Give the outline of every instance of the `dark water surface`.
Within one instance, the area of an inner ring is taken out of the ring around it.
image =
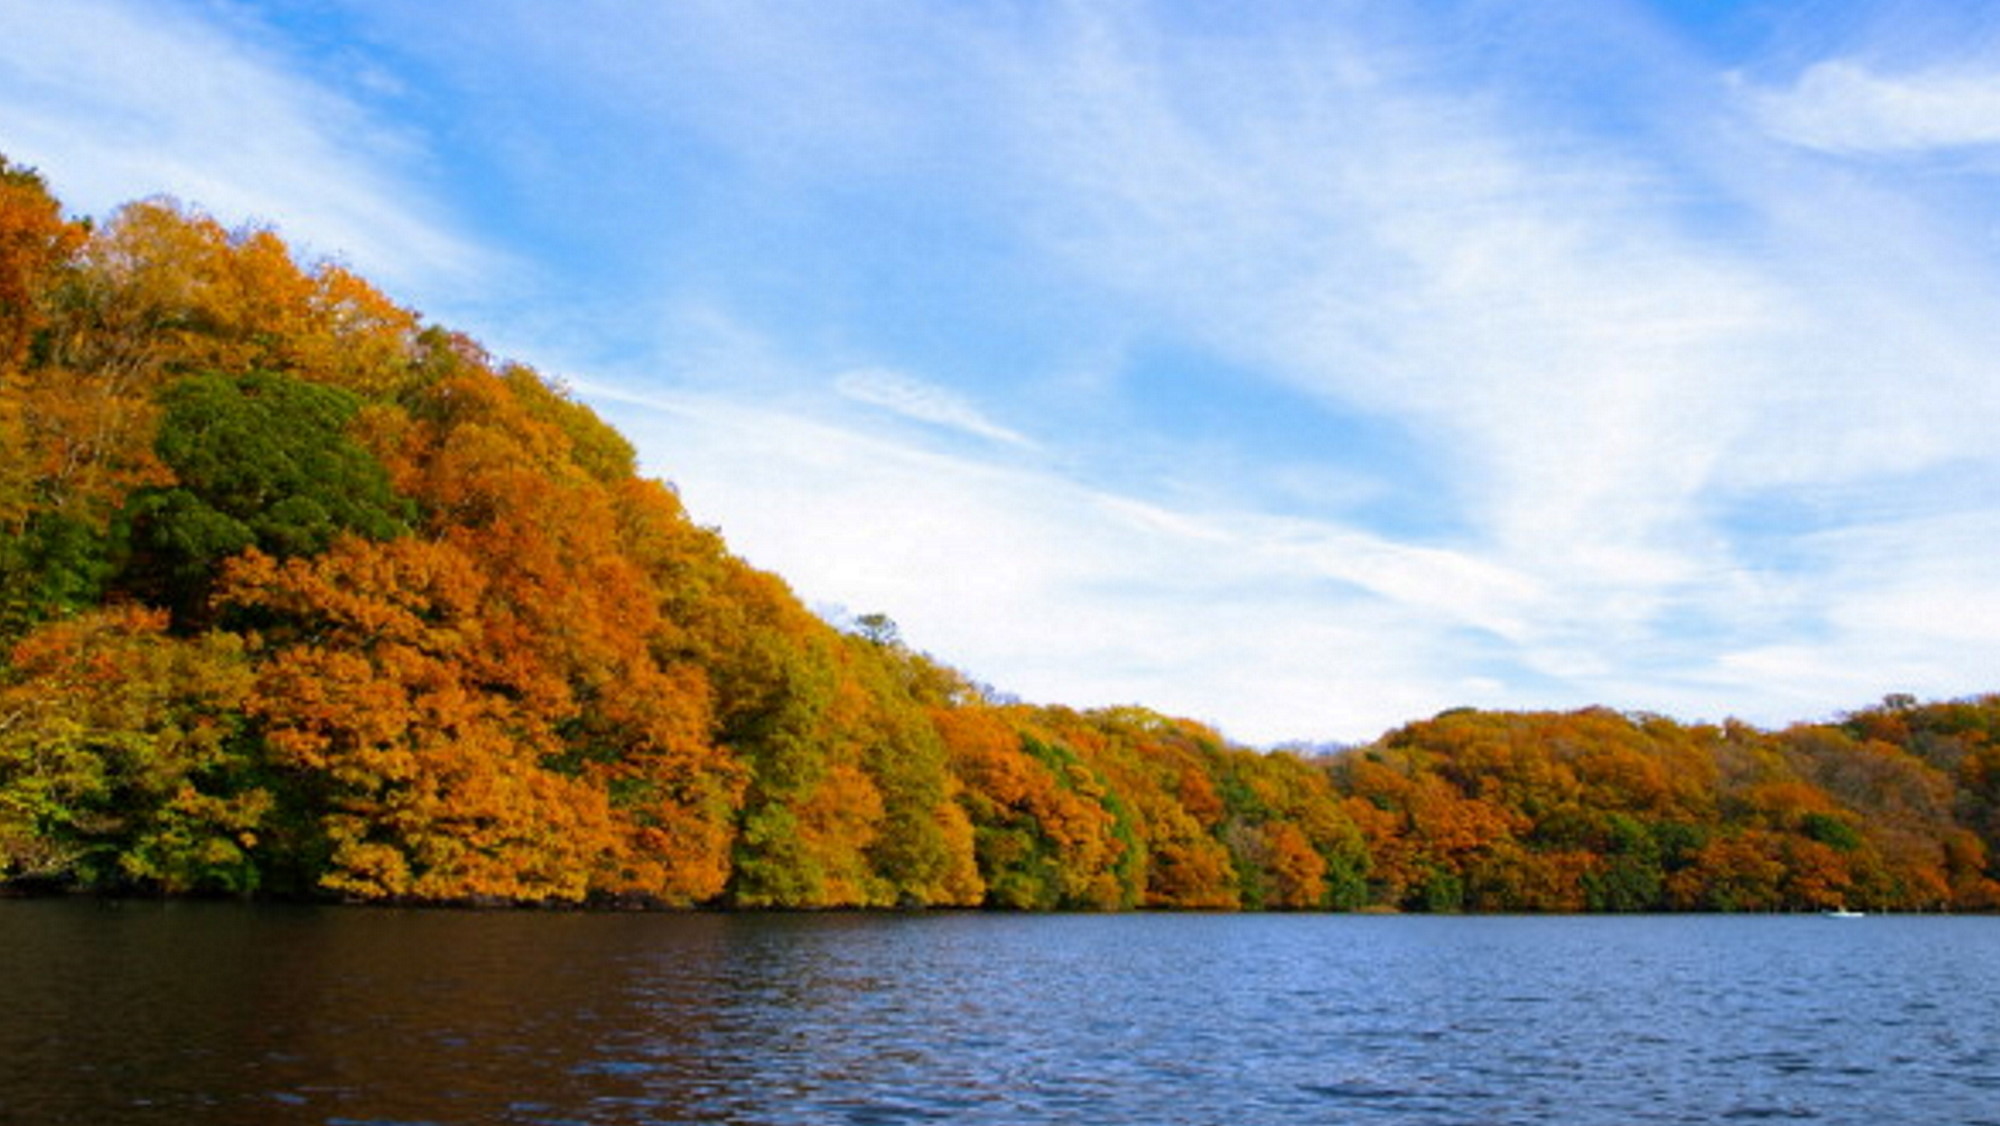
[[[760,916],[485,913],[43,901],[0,904],[0,1118],[8,1123],[1040,1123],[1649,1123],[1781,1119],[1836,1123],[2000,1123],[2000,919],[1759,917],[1507,918],[1211,916]]]

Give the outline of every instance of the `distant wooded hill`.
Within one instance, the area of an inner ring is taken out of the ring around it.
[[[1932,704],[1893,699],[1831,723],[1770,732],[1592,710],[1568,714],[1449,713],[1331,756],[1251,752],[1194,723],[1131,707],[1087,712],[1010,703],[900,643],[879,619],[846,633],[809,614],[780,579],[747,566],[687,516],[671,487],[638,477],[628,442],[556,386],[399,306],[338,265],[301,265],[271,231],[230,229],[170,201],[134,203],[97,227],[65,219],[38,176],[0,160],[0,879],[11,885],[170,893],[268,893],[395,901],[644,903],[675,906],[1540,910],[1994,909],[1993,858],[2000,819],[2000,697]]]

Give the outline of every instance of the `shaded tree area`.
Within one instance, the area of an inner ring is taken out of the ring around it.
[[[134,203],[96,226],[66,219],[35,173],[0,161],[0,882],[91,890],[320,896],[391,902],[597,903],[762,908],[981,906],[1004,909],[1541,910],[1995,909],[2000,800],[2000,698],[1928,704],[1897,698],[1834,722],[1772,732],[1611,713],[1447,713],[1334,755],[1252,752],[1199,724],[1134,707],[1081,711],[1007,701],[907,645],[887,616],[864,615],[846,632],[811,615],[778,577],[751,568],[689,517],[671,486],[639,477],[628,442],[554,383],[400,307],[340,267],[300,263],[271,231],[229,228],[169,200]]]

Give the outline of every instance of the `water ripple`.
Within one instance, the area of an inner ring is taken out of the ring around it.
[[[0,938],[10,952],[10,1006],[0,1017],[0,1056],[29,1081],[0,1082],[0,1122],[356,1126],[712,1123],[859,1126],[1066,1123],[1256,1126],[1303,1121],[1586,1125],[1782,1120],[1873,1126],[1891,1106],[1898,1121],[2000,1124],[2000,986],[1984,968],[2000,963],[2000,920],[1872,919],[1857,928],[1786,919],[1468,919],[1212,916],[570,916],[284,911],[228,905],[95,915],[76,905],[2,904]]]

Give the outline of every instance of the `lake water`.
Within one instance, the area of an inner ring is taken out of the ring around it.
[[[37,1124],[774,1123],[1512,1123],[1617,1124],[1782,1119],[1835,1123],[2000,1123],[2000,919],[1756,917],[1499,918],[1207,915],[1017,916],[979,914],[771,916],[472,913],[171,903],[0,901],[0,1121]]]

